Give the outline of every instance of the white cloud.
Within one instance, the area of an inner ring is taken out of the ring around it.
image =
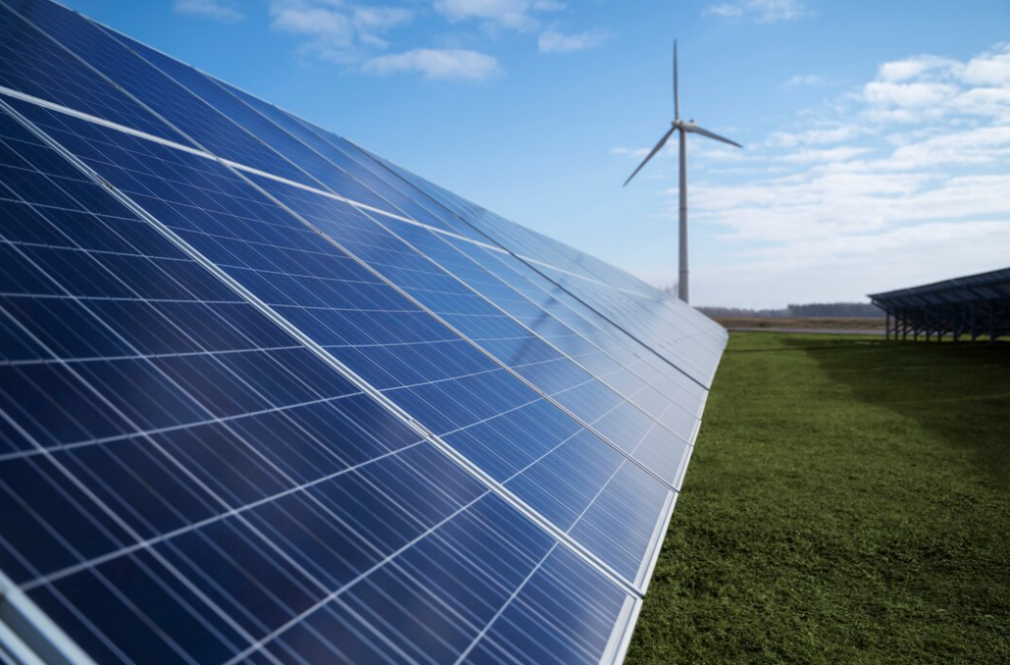
[[[807,15],[808,11],[803,0],[736,0],[736,1],[709,6],[704,10],[704,14],[727,18],[750,18],[757,22],[768,23],[795,20]]]
[[[794,76],[782,83],[782,88],[808,87],[822,84],[824,81],[823,77],[816,75],[808,74],[810,75],[798,75]]]
[[[934,106],[951,99],[958,93],[957,85],[929,82],[917,82],[899,83],[888,81],[873,81],[865,85],[863,92],[865,100],[871,104],[883,106],[900,107],[911,107]]]
[[[519,30],[535,29],[539,24],[534,14],[558,11],[566,7],[563,3],[547,0],[435,0],[434,8],[453,22],[469,20],[479,20],[491,25],[504,28]]]
[[[648,148],[639,148],[617,147],[609,149],[609,154],[620,156],[630,156],[638,158],[643,158],[649,153],[650,149]]]
[[[705,13],[726,18],[734,18],[742,16],[745,12],[741,5],[722,4],[708,7]]]
[[[1010,44],[1001,44],[963,63],[949,58],[930,55],[922,55],[882,64],[876,78],[864,86],[860,97],[869,105],[863,112],[867,118],[880,122],[920,123],[964,115],[985,116],[998,120],[1010,118]]]
[[[610,36],[603,30],[593,30],[567,35],[552,29],[544,32],[539,36],[538,46],[540,53],[565,53],[589,49],[597,47],[604,43]]]
[[[1005,43],[997,46],[992,50],[970,60],[965,66],[961,73],[963,82],[970,85],[1010,87],[1010,43]]]
[[[173,10],[177,13],[215,20],[224,23],[235,23],[243,20],[247,17],[239,8],[238,2],[231,0],[173,0]]]
[[[361,69],[366,73],[381,76],[399,73],[418,73],[429,79],[475,81],[485,80],[501,73],[501,68],[494,57],[474,51],[458,49],[433,49],[421,48],[402,53],[379,56],[367,61]]]
[[[770,147],[794,147],[804,145],[819,145],[837,143],[849,140],[866,133],[865,129],[857,125],[848,124],[831,127],[812,129],[794,133],[780,131],[771,133],[766,142]]]
[[[823,149],[805,149],[779,157],[779,161],[804,164],[823,163],[836,163],[850,160],[871,152],[872,148],[849,146],[840,146],[835,148]]]
[[[921,55],[901,60],[885,63],[879,68],[878,79],[890,82],[901,82],[926,77],[927,75],[931,78],[949,78],[963,67],[960,63],[951,59],[928,55]]]
[[[690,187],[694,223],[717,230],[726,246],[738,248],[731,258],[732,269],[698,268],[696,301],[716,305],[783,306],[787,301],[852,300],[870,292],[1007,266],[1010,243],[1010,45],[1002,44],[972,58],[960,61],[935,55],[921,55],[881,64],[875,76],[838,104],[822,106],[814,125],[773,132],[747,152],[747,170],[738,169],[729,181],[715,181],[715,171],[702,160]],[[639,266],[644,273],[674,278],[666,258],[662,264]],[[677,188],[670,187],[668,216],[676,216]],[[704,154],[697,144],[690,150]]]
[[[392,7],[358,5],[340,0],[270,0],[271,27],[277,30],[301,36],[306,40],[300,49],[303,53],[326,60],[350,64],[360,59],[362,51],[374,48],[384,48],[389,46],[383,36],[392,29],[407,24],[413,19],[413,13],[407,9]]]
[[[738,257],[731,268],[695,267],[692,299],[699,304],[757,307],[782,307],[788,302],[859,301],[867,294],[916,285],[940,279],[1007,267],[1005,247],[1010,246],[1010,216],[998,220],[974,222],[934,222],[891,229],[883,232],[840,237],[829,243],[819,239],[799,241]],[[670,283],[663,274],[654,283]]]

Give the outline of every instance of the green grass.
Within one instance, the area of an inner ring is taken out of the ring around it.
[[[1010,663],[1010,345],[897,344],[871,338],[738,333],[732,336],[709,401],[698,443],[626,662],[633,665],[789,663],[817,664],[884,663],[904,664]]]

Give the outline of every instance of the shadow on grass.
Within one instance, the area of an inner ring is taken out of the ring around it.
[[[803,352],[816,361],[831,380],[848,386],[856,397],[865,403],[886,407],[915,420],[926,429],[942,437],[952,445],[969,449],[985,474],[1001,487],[1010,487],[1010,344],[899,343],[867,339],[834,339],[814,342],[808,338],[786,338],[789,350]]]

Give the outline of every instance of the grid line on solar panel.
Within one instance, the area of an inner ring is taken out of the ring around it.
[[[297,186],[301,186],[294,183],[289,183]],[[463,240],[467,240],[465,239],[460,239]],[[62,109],[61,108],[61,110],[62,110]],[[145,137],[146,137],[146,136],[145,135]],[[209,157],[209,156],[208,155],[208,157]],[[429,228],[430,228],[430,227],[429,226]],[[447,234],[447,233],[446,232],[446,234]]]
[[[399,173],[416,187],[436,198],[462,218],[468,218],[498,229],[502,233],[514,235],[519,247],[539,247],[537,260],[544,264],[543,257],[554,256],[562,260],[546,263],[558,267],[570,265],[572,274],[587,281],[613,286],[610,282],[593,276],[581,263],[590,263],[608,274],[619,276],[631,288],[619,287],[629,293],[635,293],[641,298],[656,300],[660,295],[656,289],[625,273],[541,234],[503,219],[443,189],[376,155],[363,151],[376,161]],[[679,308],[691,314],[691,323],[704,325],[718,331],[716,326],[677,303]],[[483,233],[487,234],[488,230],[484,228]],[[514,252],[517,247],[510,247]]]
[[[401,272],[400,280],[391,280],[376,267],[375,260],[368,261],[360,259],[357,253],[347,248],[342,241],[354,242],[352,236],[361,237],[368,234],[370,230],[357,227],[337,240],[332,232],[326,232],[334,226],[328,225],[321,228],[312,222],[325,224],[326,220],[320,217],[307,218],[310,213],[303,208],[294,209],[297,202],[290,199],[280,199],[275,191],[269,191],[259,188],[279,205],[283,206],[309,227],[318,230],[341,251],[358,260],[364,267],[447,327],[540,394],[641,468],[659,481],[669,485],[670,481],[639,460],[631,456],[626,447],[600,432],[594,425],[594,420],[587,420],[572,409],[572,405],[563,403],[564,394],[583,386],[594,385],[596,378],[587,373],[579,379],[582,383],[564,385],[561,390],[552,392],[546,390],[522,373],[522,368],[571,358],[564,355],[538,363],[505,363],[485,348],[488,341],[486,337],[475,338],[472,332],[463,331],[458,326],[466,315],[453,317],[452,322],[441,312],[433,310],[427,303],[416,296],[417,289],[409,291],[400,285],[406,281]],[[386,244],[381,247],[382,254],[387,257],[403,250]],[[518,338],[525,343],[534,344],[541,341],[540,337]],[[602,413],[595,421],[600,421],[620,405],[614,405],[611,409]],[[456,281],[469,291],[467,285],[453,276]],[[503,328],[503,322],[499,321],[495,329]],[[416,251],[413,256],[419,259],[424,258]],[[485,303],[494,304],[477,294]],[[355,243],[355,247],[362,248],[361,244]],[[508,321],[516,321],[509,316]]]
[[[12,315],[5,309],[4,314],[6,315],[32,339],[37,344],[42,348],[48,348],[44,342],[21,325],[21,323],[14,319]],[[60,358],[55,352],[51,351],[52,355],[52,359],[56,362],[65,364],[65,360]],[[26,438],[31,438],[30,434],[25,431]]]
[[[50,7],[47,5],[43,3],[40,8],[52,10],[55,6],[54,7]],[[456,226],[456,228],[459,232],[461,229],[461,227],[460,226]],[[104,28],[104,26],[100,26],[102,27],[102,29],[108,30],[108,28]],[[109,30],[109,31],[114,32],[114,31]],[[168,57],[164,57],[167,59],[168,59]],[[146,49],[145,47],[144,45],[144,49]],[[252,167],[248,167],[246,168],[250,168]],[[91,69],[94,70],[94,68]],[[137,42],[132,42],[135,43]],[[63,45],[65,44],[60,44]],[[124,36],[123,38],[125,38]],[[161,55],[160,53],[159,55]],[[222,86],[223,88],[223,85]]]
[[[556,318],[557,308],[549,310],[544,306],[529,299],[527,294],[516,288],[514,283],[499,278],[500,273],[494,272],[488,263],[471,254],[457,244],[450,243],[445,237],[431,235],[436,241],[444,243],[489,274],[494,276],[494,282],[484,281],[486,288],[494,290],[493,298],[475,285],[481,283],[479,275],[474,277],[469,265],[462,265],[461,269],[472,277],[465,282],[486,300],[521,324],[524,328],[541,337],[561,353],[574,360],[582,368],[604,381],[606,385],[627,399],[635,395],[611,382],[611,378],[623,372],[634,374],[633,370],[619,361],[589,338],[569,326],[570,322]],[[635,375],[641,381],[633,384],[632,391],[643,392],[648,381]],[[430,257],[438,250],[426,245],[420,253]],[[446,261],[435,261],[436,265],[451,272]],[[652,416],[657,415],[634,401],[630,400],[640,409]],[[664,403],[668,401],[669,396],[656,394],[654,398]],[[683,439],[683,434],[670,428],[664,421],[659,423]],[[387,222],[382,224],[396,235]],[[507,292],[500,288],[502,284],[509,286]],[[549,325],[553,333],[545,330]],[[457,257],[450,256],[449,261]]]
[[[544,275],[548,279],[572,294],[589,307],[598,315],[607,319],[610,323],[623,329],[628,326],[616,322],[614,318],[631,322],[635,319],[608,311],[607,301],[602,302],[587,296],[586,290],[565,286],[564,280],[545,274],[534,266],[539,265],[559,275],[572,277],[578,280],[581,286],[592,285],[600,287],[602,293],[620,293],[624,297],[634,298],[623,306],[633,305],[640,315],[655,316],[648,311],[641,308],[641,301],[653,302],[652,298],[598,281],[577,265],[571,265],[571,269],[562,266],[570,262],[558,253],[553,254],[562,259],[559,266],[557,261],[549,261],[532,256],[538,251],[527,240],[523,240],[515,233],[533,233],[508,221],[506,228],[510,230],[505,241],[490,229],[473,226],[488,240]],[[481,208],[481,214],[471,213],[478,208],[470,204],[463,207],[472,214],[463,211],[445,199],[459,200],[454,195],[370,153],[363,152],[410,183],[422,194],[440,203],[466,223],[473,224],[479,216],[494,219],[499,219]],[[681,353],[674,353],[673,358],[669,356],[671,349],[670,344],[658,343],[654,338],[650,344],[641,338],[649,339],[650,335],[639,329],[632,337],[666,362],[706,388],[706,378],[698,379],[693,374],[697,369],[690,370],[683,365],[690,364]],[[689,315],[696,317],[702,316],[691,310]],[[720,345],[724,345],[724,337],[719,337]],[[667,319],[667,325],[678,326]],[[501,220],[498,228],[507,221]]]
[[[499,641],[497,636],[490,633],[500,631],[501,622],[496,624],[497,617],[502,616],[506,616],[506,612],[512,613],[511,616],[516,615],[512,608],[520,605],[526,607],[530,607],[529,601],[525,600],[517,599],[518,605],[508,602],[502,607],[492,620],[478,635],[488,635],[487,643],[498,646],[495,648],[502,649],[502,644],[509,645],[504,654],[508,655],[508,649],[513,649],[515,648],[516,636],[512,634],[511,639],[507,639],[503,642]],[[365,628],[374,633],[375,633],[373,622],[384,623],[381,615],[375,615],[374,605],[366,604],[363,606],[359,606],[357,610],[351,607],[349,603],[341,603],[340,609],[345,610],[353,617],[356,617]],[[612,481],[618,478],[618,475],[622,473],[627,464],[627,460],[623,460],[611,473],[606,482],[600,485],[596,491],[596,495],[589,501],[583,505],[581,516],[591,509],[599,498],[602,502],[603,492],[609,488]],[[394,638],[387,638],[380,632],[375,634],[380,640],[384,640],[386,645],[390,648],[397,650],[402,656],[407,656],[406,652],[400,643],[396,643]],[[577,518],[571,525],[565,533],[573,532],[578,529],[584,529],[585,524],[589,524],[590,529],[599,527],[598,522],[594,527],[592,522],[580,523]],[[549,552],[540,562],[523,583],[525,585],[526,581],[533,579],[533,576],[537,575],[541,567],[552,555]],[[485,335],[480,340],[486,343],[504,342],[509,338],[497,337],[492,337]],[[535,367],[548,361],[541,360],[532,362],[524,363],[518,366],[530,368]],[[593,357],[588,353],[573,353],[567,354],[568,356],[586,359]],[[126,302],[130,302],[130,299],[113,299],[116,307],[124,307]],[[160,358],[179,357],[187,357],[192,354],[164,354]],[[486,647],[481,644],[476,647],[472,643],[468,648],[469,652],[479,649],[486,651]],[[570,340],[575,337],[562,332],[562,336],[557,338],[559,341]],[[666,499],[668,506],[672,508],[672,501],[675,495],[671,494],[667,494]],[[653,524],[653,530],[661,529],[663,522],[662,517],[659,523]],[[600,371],[601,374],[608,377],[617,375],[613,372]],[[614,501],[615,494],[609,492],[608,497],[610,501]],[[642,392],[644,388],[636,390],[629,388],[636,395]],[[569,385],[565,390],[574,390],[578,384],[575,386]],[[514,622],[506,618],[502,621],[511,625]],[[639,579],[645,571],[639,566]],[[370,619],[362,615],[362,611],[371,615]],[[565,556],[571,556],[570,550],[565,549]],[[583,655],[596,653],[594,651],[584,651]],[[556,445],[561,446],[568,440],[562,440]],[[302,308],[306,310],[310,309],[309,306],[302,304]],[[625,474],[622,477],[626,483],[629,477]],[[275,275],[284,275],[284,272],[276,271]],[[171,299],[162,299],[167,304],[169,301],[176,302]],[[393,310],[370,310],[376,312],[391,311]],[[580,560],[574,560],[584,566],[586,564]],[[524,587],[517,590],[517,593],[524,592]],[[652,564],[648,564],[648,555],[645,563],[651,568]],[[521,339],[521,336],[515,336],[511,339]],[[611,407],[609,411],[603,411],[608,414],[615,407]],[[348,625],[346,619],[342,619],[344,625]],[[118,360],[125,360],[130,359],[127,357],[123,357]],[[109,256],[116,256],[116,253],[109,253]],[[428,382],[422,385],[432,385],[432,382]],[[404,638],[404,645],[410,640]],[[664,413],[670,408],[669,405],[663,411]],[[627,607],[627,599],[625,599],[624,606]],[[516,594],[512,594],[510,598],[518,596]],[[555,626],[554,629],[559,630],[560,626]],[[466,431],[465,427],[458,431]],[[641,439],[639,441],[636,445],[641,445]],[[227,354],[217,354],[223,357]],[[439,293],[436,291],[431,291],[431,293]],[[670,514],[666,512],[666,518]],[[581,538],[575,542],[581,542]],[[475,374],[471,374],[468,376],[475,376]],[[634,556],[635,552],[633,549],[632,553]],[[532,463],[527,466],[532,467]],[[541,618],[545,615],[540,614]],[[550,453],[544,453],[545,456]],[[146,566],[146,564],[137,564],[142,565]],[[349,629],[354,630],[350,626]],[[656,428],[656,425],[651,426]],[[685,458],[684,463],[687,463]],[[374,584],[370,581],[369,584]],[[449,292],[442,292],[447,294]],[[679,486],[679,479],[677,483]],[[520,610],[524,612],[527,610]]]
[[[194,82],[202,85],[202,89],[204,92],[204,94],[210,93],[223,91],[223,88],[218,88],[212,83],[208,79],[204,79],[203,76],[197,73],[197,77],[189,76],[188,80],[192,83]],[[195,100],[199,100],[200,103],[206,103],[209,108],[214,109],[214,107],[209,101],[203,100],[196,90],[192,90],[185,88],[187,87],[177,80],[166,74],[166,78],[173,81],[173,83],[177,84],[181,89],[185,90],[191,94]],[[180,68],[176,67],[176,75],[185,75],[190,74],[195,70],[178,69]],[[623,452],[623,448],[614,443],[610,437],[605,436],[601,434],[601,438],[604,438],[607,442],[616,447]],[[237,127],[241,128],[242,131],[250,131],[245,128],[243,128],[241,124],[234,120],[234,118],[229,118],[229,120],[233,121]],[[304,171],[303,172],[311,178],[315,178],[313,176],[299,167],[292,162],[291,161],[291,165]],[[276,153],[287,161],[290,161],[280,152],[275,149]],[[565,407],[567,412],[574,416],[577,414],[567,407]],[[163,64],[174,64],[166,58],[163,58],[164,61]],[[642,465],[645,470],[652,473],[652,470],[646,465]],[[326,184],[320,181],[316,180],[321,186],[329,188]],[[261,122],[259,126],[261,133],[263,130],[263,123]],[[261,137],[256,137],[263,143],[263,138]],[[264,143],[269,149],[270,147],[269,143]],[[136,45],[137,48],[144,48],[140,45]],[[122,68],[122,63],[118,63],[121,70]],[[302,150],[302,156],[305,157],[305,152]],[[246,116],[248,121],[249,116],[247,112]],[[232,110],[234,113],[235,108],[233,105]],[[660,423],[665,428],[667,425]],[[208,83],[212,87],[208,89]],[[318,153],[309,153],[314,154],[318,155]],[[318,173],[318,169],[314,172]],[[290,140],[287,144],[290,145]],[[586,424],[583,419],[583,424]],[[137,99],[136,96],[132,98]],[[221,111],[218,108],[217,111]],[[173,90],[175,89],[173,85]],[[330,165],[332,166],[332,162]],[[534,384],[530,384],[531,386]]]
[[[588,282],[620,291],[639,298],[651,298],[640,291],[630,289],[604,281],[582,270],[571,271],[558,265],[530,255],[523,255],[514,247],[510,247],[484,229],[477,227],[471,220],[481,212],[487,214],[486,210],[468,202],[462,209],[443,200],[437,193],[447,191],[424,180],[384,158],[379,157],[366,149],[346,139],[340,139],[366,159],[393,175],[413,191],[420,194],[438,207],[451,213],[463,225],[452,227],[460,230],[461,228],[472,229],[470,234],[459,232],[455,234],[477,240],[486,239],[494,249],[511,254],[520,254],[524,260],[553,267],[574,277]],[[330,132],[304,120],[298,119],[327,141],[338,138]],[[417,180],[422,181],[426,186],[419,185]],[[429,188],[434,189],[434,194]]]
[[[194,92],[194,94],[195,94],[195,93]],[[665,425],[664,424],[664,426],[665,426]]]
[[[176,136],[167,127],[152,118],[132,102],[124,98],[112,86],[97,88],[89,85],[88,68],[79,59],[8,7],[6,3],[0,3],[0,57],[7,65],[0,74],[0,84],[7,88],[106,117],[121,124],[138,128],[163,138],[170,138]]]
[[[384,199],[341,169],[323,161],[316,151],[285,132],[278,133],[275,125],[244,105],[230,106],[227,114],[217,107],[223,96],[231,98],[234,94],[193,68],[114,31],[82,17],[71,27],[67,21],[67,11],[49,2],[36,9],[56,40],[87,55],[91,69],[104,79],[116,75],[115,83],[135,102],[149,110],[192,143],[222,159],[230,159],[247,164],[249,168],[302,182],[325,180],[326,186],[371,205],[383,205],[395,211],[396,205]],[[439,224],[435,219],[429,217],[429,222]],[[282,140],[283,146],[272,145]]]
[[[343,201],[360,209],[424,228],[432,232],[480,246],[488,250],[512,256],[526,262],[536,263],[572,277],[602,286],[610,286],[583,275],[578,274],[531,257],[513,253],[497,244],[489,244],[467,236],[462,236],[455,232],[427,224],[338,194],[320,189],[251,167],[245,164],[218,157],[200,149],[184,145],[172,140],[163,138],[117,123],[55,103],[0,86],[0,95],[4,95],[103,126],[209,159],[213,159],[244,172],[267,178],[295,187]],[[628,295],[638,295],[633,292],[627,291]]]
[[[188,70],[192,70],[202,78],[206,78],[208,82],[220,87],[251,106],[256,111],[276,125],[280,126],[279,117],[287,117],[295,124],[307,127],[310,131],[323,134],[328,134],[325,130],[321,130],[310,123],[293,116],[290,112],[284,111],[267,102],[263,101],[251,94],[228,85],[201,71],[192,66],[147,45],[143,44],[124,34],[114,29],[86,18],[90,22],[111,35],[129,48],[138,49],[143,52],[137,54],[151,62],[151,55],[161,62],[174,67],[182,67]],[[455,231],[451,231],[419,221],[407,218],[400,218],[406,221],[424,226],[434,231],[455,235],[462,233],[464,238],[471,241],[475,241],[475,236],[471,233],[466,233],[470,226],[464,222],[463,226],[456,225],[452,227]],[[627,274],[614,268],[587,255],[583,255],[588,259],[594,260],[600,267],[625,277],[630,278]],[[598,281],[587,275],[572,272],[571,276],[614,288],[614,285]],[[297,136],[298,140],[318,153],[319,148],[318,144],[309,145],[301,136]],[[627,290],[621,287],[615,287],[630,294],[642,296],[641,290]],[[281,128],[289,134],[294,135],[291,124],[285,124]],[[398,217],[395,213],[380,209],[374,211]],[[634,280],[639,284],[655,292],[655,288],[646,285],[638,280]],[[363,168],[369,167],[359,160],[353,160],[357,165]],[[370,154],[351,143],[345,143],[364,153]],[[396,207],[390,200],[384,202],[395,208]],[[338,164],[337,168],[346,172],[344,168]],[[245,168],[251,171],[256,171],[251,167],[246,166]],[[552,241],[552,239],[543,236],[543,240]],[[299,183],[288,182],[297,186],[303,186]],[[156,67],[161,68],[158,64],[150,62]],[[500,247],[495,246],[494,249],[502,251]],[[360,174],[351,177],[361,178]],[[570,248],[566,248],[573,252],[577,251]],[[319,153],[325,157],[329,154]],[[523,257],[530,260],[537,261],[528,257]],[[272,110],[277,113],[267,113]],[[557,269],[561,269],[556,266],[551,266]],[[150,55],[145,57],[145,53]],[[199,94],[194,93],[199,98]],[[565,247],[559,243],[556,244]]]
[[[36,338],[35,341],[36,343],[40,345],[40,347],[45,348],[41,341]],[[25,433],[26,437],[30,436],[27,432]],[[8,316],[10,315],[6,312],[3,313],[8,314]],[[26,330],[25,332],[27,332]],[[55,357],[55,354],[54,355]]]
[[[654,311],[641,306],[633,301],[617,300],[607,291],[599,289],[592,293],[584,283],[574,282],[552,268],[546,267],[542,270],[554,275],[553,279],[582,300],[594,303],[608,318],[630,322],[637,335],[649,339],[650,345],[658,349],[668,357],[674,358],[675,364],[686,369],[694,379],[706,387],[710,384],[722,344],[715,345],[706,350],[703,345],[708,343],[709,337],[703,333],[693,336],[682,335],[671,341],[666,339],[672,335],[664,335],[659,331],[668,329],[667,325]]]
[[[364,203],[372,203],[374,208],[447,233],[458,233],[459,229],[446,226],[442,219],[431,214],[415,200],[403,196],[401,192],[372,177],[335,147],[320,141],[287,116],[271,106],[196,69],[141,43],[107,29],[114,36],[136,52],[142,58],[240,127],[268,145],[278,154],[302,170],[326,191]],[[348,186],[353,188],[349,191],[343,191]]]
[[[482,469],[474,465],[470,459],[460,454],[450,445],[442,450],[452,456],[458,462],[490,484],[511,503],[527,514],[536,522],[570,546],[589,558],[593,565],[600,567],[606,574],[615,576],[618,580],[633,579],[636,574],[632,571],[625,577],[613,572],[608,564],[601,561],[599,557],[580,543],[569,537],[566,531],[558,529],[552,521],[541,516],[525,502],[504,486],[503,479],[490,476]],[[393,402],[389,402],[381,392],[375,395],[412,422],[421,426],[427,435],[434,436],[428,427],[408,415]],[[130,201],[126,200],[131,209],[161,228],[161,224],[140,207]],[[183,247],[188,247],[185,241],[181,241],[168,229],[163,229],[165,233],[172,234]],[[353,376],[358,377],[354,372],[333,359],[346,372]],[[217,274],[221,272],[217,265],[211,263],[207,266]],[[224,279],[231,285],[231,278],[225,273],[221,273]],[[240,286],[236,285],[249,298],[256,299]],[[302,335],[301,331],[293,327],[292,332],[297,336]],[[371,390],[371,386],[365,381],[361,381],[366,390]],[[436,445],[447,445],[435,436]],[[324,358],[329,359],[333,357],[323,349]],[[291,327],[283,318],[279,320],[284,326]],[[309,345],[315,344],[310,338],[304,338]],[[80,168],[91,171],[86,165],[80,164]]]
[[[364,211],[384,216],[462,241],[478,245],[488,250],[501,253],[507,252],[499,246],[488,244],[470,237],[462,236],[454,231],[436,227],[396,213],[372,206],[366,203],[285,178],[272,173],[268,173],[241,163],[218,157],[204,150],[188,146],[169,139],[165,139],[97,116],[10,89],[0,85],[0,95],[5,96],[95,124],[102,126],[211,160],[215,160],[238,170],[341,201]]]
[[[579,331],[583,336],[638,376],[642,380],[656,388],[664,395],[671,396],[685,414],[695,419],[700,415],[696,403],[685,405],[676,400],[689,388],[693,393],[701,389],[696,386],[685,386],[686,377],[624,335],[622,331],[614,327],[607,328],[607,322],[588,311],[583,304],[549,283],[542,276],[520,261],[509,255],[501,252],[492,253],[474,244],[459,242],[452,239],[453,244],[463,253],[478,252],[486,258],[483,265],[526,296],[529,300],[545,308],[550,307],[566,324]]]

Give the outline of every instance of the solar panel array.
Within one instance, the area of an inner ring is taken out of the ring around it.
[[[341,138],[47,0],[0,1],[0,662],[252,664],[377,663],[592,663],[621,661],[677,496],[726,335],[718,325],[618,269],[495,215]]]

